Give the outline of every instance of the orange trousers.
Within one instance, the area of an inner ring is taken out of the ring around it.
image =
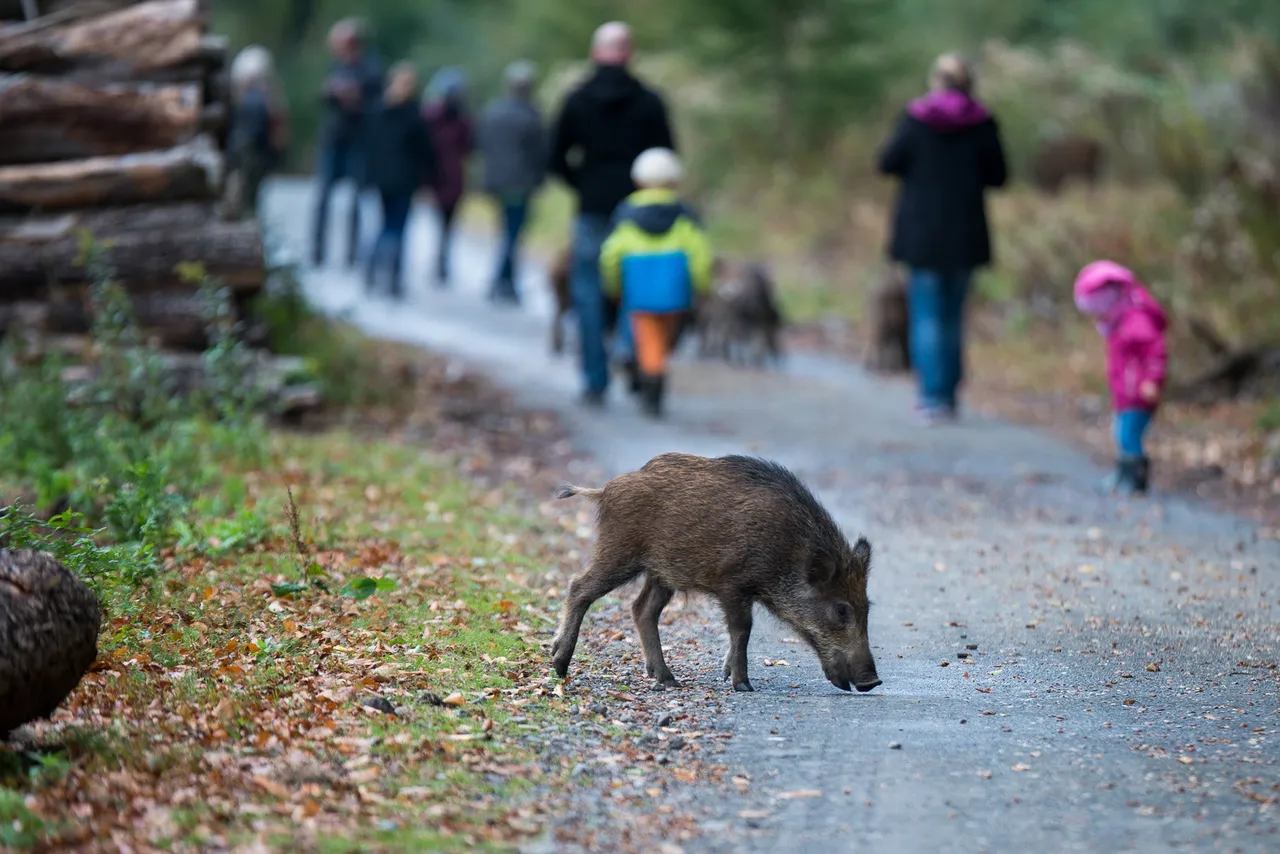
[[[664,374],[668,358],[680,317],[678,313],[629,312],[632,327],[636,357],[640,373],[647,376],[660,376]]]

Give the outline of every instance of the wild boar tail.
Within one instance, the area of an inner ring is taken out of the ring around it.
[[[584,496],[592,500],[598,500],[603,491],[602,489],[595,489],[571,485],[561,485],[556,494],[556,499],[565,499],[577,496]]]

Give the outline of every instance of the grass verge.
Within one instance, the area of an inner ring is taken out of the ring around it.
[[[561,706],[563,689],[548,680],[534,636],[553,622],[540,581],[547,566],[558,564],[557,538],[504,508],[500,496],[480,496],[442,461],[418,449],[341,431],[315,436],[274,434],[264,467],[232,470],[196,501],[195,539],[156,586],[142,593],[117,587],[104,598],[106,616],[96,666],[50,724],[36,727],[28,742],[0,753],[5,788],[0,842],[18,847],[129,840],[178,851],[259,841],[285,848],[342,851],[373,847],[483,850],[507,845],[539,829],[537,809],[524,795],[553,783],[536,760],[537,742],[526,737]]]

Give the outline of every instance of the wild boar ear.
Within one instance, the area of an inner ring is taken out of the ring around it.
[[[824,555],[815,558],[809,566],[808,580],[811,585],[821,588],[830,584],[836,574],[837,562]]]
[[[854,566],[864,575],[869,574],[871,564],[872,552],[871,545],[865,537],[860,537],[857,541],[853,549]]]

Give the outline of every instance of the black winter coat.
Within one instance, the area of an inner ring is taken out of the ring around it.
[[[655,147],[675,148],[666,108],[661,96],[646,87],[621,66],[599,66],[591,77],[567,97],[554,128],[549,171],[563,178],[578,194],[580,212],[608,216],[634,189],[630,176],[632,164],[642,151]],[[582,158],[575,164],[570,163],[569,154],[576,149]]]
[[[984,198],[986,188],[1003,186],[1008,175],[998,128],[994,118],[959,127],[933,126],[905,112],[894,134],[879,153],[879,171],[902,179],[894,214],[889,252],[892,259],[913,268],[943,271],[966,271],[989,264],[993,258]]]
[[[369,150],[367,165],[369,183],[383,193],[410,195],[419,188],[433,181],[437,167],[436,151],[426,121],[422,116],[417,102],[411,98],[399,104],[382,108],[375,114],[368,138]]]

